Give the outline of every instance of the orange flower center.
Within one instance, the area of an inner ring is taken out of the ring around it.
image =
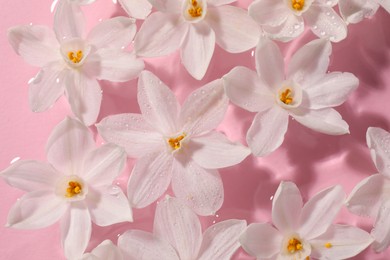
[[[292,93],[291,89],[288,88],[286,89],[282,92],[280,93],[279,97],[280,101],[284,102],[283,103],[288,105],[292,103],[293,101]]]
[[[198,4],[198,1],[194,0],[189,0],[191,5],[191,6],[188,10],[189,15],[190,15],[195,18],[201,16],[203,11],[202,7]]]
[[[185,137],[187,135],[183,134],[177,137],[168,139],[168,143],[172,149],[172,150],[176,150],[180,149],[182,144],[181,143],[181,142]]]
[[[291,0],[292,8],[298,11],[301,11],[303,9],[305,2],[305,0]]]
[[[303,245],[302,245],[301,241],[295,238],[293,238],[288,241],[287,248],[288,252],[292,254],[303,249]]]
[[[79,49],[76,53],[72,51],[68,52],[68,56],[69,60],[76,64],[80,62],[82,60],[83,56],[83,52],[80,50]]]
[[[68,184],[68,189],[67,187],[65,196],[69,198],[73,197],[81,193],[82,192],[82,188],[81,184],[75,181],[70,181]]]

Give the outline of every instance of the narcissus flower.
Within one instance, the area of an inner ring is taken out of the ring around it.
[[[368,146],[370,150],[371,156],[379,172],[378,173],[366,178],[357,185],[351,193],[347,201],[347,206],[350,211],[356,214],[376,218],[376,220],[372,234],[375,239],[373,246],[374,250],[378,252],[382,251],[388,248],[390,244],[390,133],[380,128],[372,127],[368,128],[366,137]]]
[[[119,187],[111,184],[123,169],[126,159],[126,153],[122,148],[113,144],[107,144],[97,148],[90,132],[84,125],[75,120],[67,118],[56,127],[49,138],[46,146],[48,163],[33,161],[17,161],[7,169],[0,173],[0,177],[4,179],[10,185],[28,192],[12,207],[8,215],[7,226],[20,229],[36,229],[48,226],[60,220],[61,226],[61,239],[65,254],[68,259],[77,259],[81,257],[88,244],[91,234],[91,221],[100,226],[106,226],[125,221],[132,221],[132,212],[127,199]]]
[[[233,2],[235,0],[151,0],[150,2],[158,11],[150,15],[145,21],[135,39],[134,47],[137,55],[145,57],[154,57],[167,55],[180,48],[181,59],[185,68],[195,79],[202,79],[206,72],[213,54],[216,43],[225,50],[232,53],[237,53],[242,52],[254,47],[258,41],[259,29],[255,22],[248,16],[246,11],[226,4]]]
[[[390,0],[339,0],[339,6],[340,12],[343,18],[349,23],[357,23],[361,21],[365,18],[372,17],[376,13],[377,9],[381,6],[388,12],[390,13]]]
[[[123,114],[110,116],[102,120],[97,126],[99,133],[105,140],[125,147],[129,156],[139,158],[136,162],[128,184],[128,194],[130,202],[134,207],[143,208],[155,201],[165,192],[172,180],[172,188],[175,195],[183,199],[200,215],[210,215],[216,212],[222,205],[224,195],[222,182],[219,174],[216,169],[230,166],[239,163],[250,154],[250,150],[239,143],[231,143],[224,134],[213,130],[223,120],[228,104],[228,100],[224,92],[222,80],[216,80],[194,91],[186,100],[181,108],[173,92],[151,72],[145,71],[140,74],[138,85],[138,101],[142,114]]]
[[[304,205],[303,204],[300,192],[295,184],[290,182],[281,182],[278,189],[275,194],[272,207],[272,220],[276,228],[267,223],[258,223],[250,224],[247,229],[240,238],[240,242],[245,251],[259,259],[266,259],[301,260],[314,258],[315,259],[331,259],[333,260],[344,259],[355,256],[371,244],[373,240],[371,236],[366,232],[356,227],[344,225],[332,225],[333,220],[343,206],[345,195],[341,186],[334,186],[322,191],[318,193]]]
[[[341,17],[334,11],[332,7],[337,4],[338,0],[255,0],[249,7],[249,14],[262,28],[265,33],[274,39],[286,42],[291,40],[301,35],[304,30],[305,25],[310,27],[313,33],[319,37],[328,39],[334,42],[338,42],[346,38],[347,32],[347,26]]]
[[[36,25],[17,26],[9,29],[8,34],[9,41],[16,53],[20,55],[30,64],[42,68],[34,80],[30,82],[29,100],[32,111],[41,112],[50,108],[57,99],[65,93],[74,114],[87,125],[93,124],[98,116],[102,97],[102,92],[97,80],[103,79],[113,81],[127,81],[136,77],[144,67],[143,61],[136,59],[135,54],[124,52],[123,48],[131,42],[136,32],[136,26],[133,19],[122,17],[116,17],[102,22],[90,31],[87,37],[83,39],[85,26],[84,16],[79,5],[65,1],[60,1],[57,7],[54,24],[54,33],[47,27]]]
[[[230,259],[233,254],[239,247],[238,238],[246,227],[246,221],[233,219],[220,222],[211,226],[202,234],[200,221],[193,211],[178,199],[168,197],[157,205],[154,221],[154,229],[153,234],[138,230],[134,230],[128,231],[119,237],[118,242],[118,246],[121,250],[125,259],[150,260],[168,259],[171,260],[215,260]]]
[[[257,47],[255,56],[257,73],[243,67],[237,67],[223,77],[227,95],[233,103],[249,111],[257,113],[247,133],[247,142],[255,156],[264,156],[275,150],[282,144],[288,125],[289,114],[298,122],[318,132],[334,135],[348,134],[348,124],[343,120],[338,112],[332,108],[343,103],[351,92],[358,86],[359,81],[353,74],[336,72],[327,73],[332,46],[329,41],[319,39],[306,44],[294,54],[289,63],[286,74],[283,57],[277,45],[268,39],[262,37]]]

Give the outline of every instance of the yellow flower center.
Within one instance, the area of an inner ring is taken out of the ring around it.
[[[71,51],[69,53],[68,51],[68,56],[69,60],[76,64],[80,62],[82,60],[83,56],[83,52],[80,50],[79,49],[76,53]]]
[[[183,134],[177,137],[168,139],[168,143],[172,149],[173,150],[177,150],[181,148],[181,142],[185,137],[187,135]]]
[[[292,8],[298,11],[301,11],[303,9],[305,2],[305,0],[291,0],[292,6]]]
[[[280,101],[281,101],[286,104],[288,105],[292,103],[293,101],[292,93],[291,89],[288,88],[286,89],[282,92],[280,93],[279,97]]]
[[[69,198],[73,197],[81,193],[82,192],[82,188],[81,184],[75,181],[70,181],[68,184],[68,189],[67,187],[65,196]]]
[[[330,249],[333,245],[329,242],[324,245],[324,246],[329,249],[329,247]]]
[[[202,7],[199,6],[197,1],[195,0],[189,0],[191,5],[192,5],[188,10],[189,15],[190,15],[195,18],[201,16],[203,11]]]
[[[288,241],[287,249],[290,254],[294,253],[303,249],[303,245],[302,245],[301,241],[295,238],[293,238]]]

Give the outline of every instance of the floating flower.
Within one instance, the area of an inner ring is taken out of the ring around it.
[[[7,169],[0,173],[1,177],[10,185],[28,192],[12,207],[8,215],[7,226],[20,229],[36,229],[46,227],[60,220],[61,224],[61,238],[66,258],[77,259],[81,257],[88,244],[91,234],[91,221],[100,226],[106,226],[125,221],[132,221],[132,212],[127,199],[119,187],[111,184],[123,169],[126,159],[126,154],[123,149],[113,144],[106,144],[96,149],[94,140],[86,127],[76,120],[67,118],[56,126],[48,140],[46,149],[49,163],[45,163],[34,161],[18,161],[14,163]]]
[[[202,234],[201,225],[197,216],[184,204],[179,199],[173,198],[166,198],[157,205],[154,222],[154,229],[153,234],[139,230],[134,230],[128,231],[119,237],[118,242],[118,246],[121,250],[125,259],[150,260],[166,259],[173,260],[179,260],[196,259],[200,260],[225,259],[230,259],[233,254],[239,247],[238,238],[246,227],[246,221],[233,219],[220,222],[211,226]]]
[[[344,202],[345,195],[341,186],[334,186],[322,191],[318,193],[303,206],[301,195],[296,185],[291,182],[281,182],[274,196],[272,208],[272,220],[276,228],[267,223],[260,223],[250,224],[247,229],[242,235],[240,239],[241,244],[245,251],[259,259],[283,259],[287,260],[306,259],[330,259],[335,260],[340,259],[344,259],[355,256],[371,244],[373,240],[368,233],[356,227],[344,225],[333,225],[332,222],[340,210]]]
[[[233,165],[240,162],[250,154],[249,149],[237,143],[232,143],[223,134],[213,130],[222,120],[228,106],[228,100],[224,92],[221,80],[216,80],[196,90],[188,97],[180,111],[180,106],[171,90],[154,75],[150,72],[145,71],[140,74],[138,85],[138,101],[142,114],[123,114],[110,116],[102,120],[97,126],[99,133],[105,140],[125,147],[129,156],[138,158],[128,183],[128,194],[131,204],[135,207],[140,208],[145,207],[158,199],[167,189],[172,180],[173,191],[176,196],[185,199],[195,212],[201,215],[211,215],[219,209],[223,202],[223,185],[217,169]]]
[[[213,54],[216,43],[225,50],[232,53],[237,53],[245,51],[255,46],[258,40],[259,30],[255,22],[248,16],[246,11],[236,7],[223,5],[234,1],[232,0],[159,0],[150,0],[152,4],[158,11],[150,15],[145,21],[135,39],[134,47],[137,55],[148,57],[154,57],[167,55],[180,48],[181,59],[185,68],[195,79],[202,79],[206,72]]]
[[[347,32],[347,26],[341,17],[332,8],[339,0],[259,0],[252,3],[249,7],[249,14],[262,28],[264,32],[268,34],[271,38],[285,42],[294,39],[303,33],[305,25],[309,26],[314,34],[321,38],[326,38],[334,42],[338,42],[346,38]]]
[[[133,17],[137,19],[144,19],[150,14],[152,7],[148,0],[118,0],[118,1],[122,7],[130,17]]]
[[[350,211],[356,214],[377,218],[371,233],[375,239],[373,246],[374,250],[378,252],[382,251],[389,247],[390,243],[390,133],[380,128],[370,127],[367,131],[367,144],[370,150],[372,158],[379,172],[378,173],[364,179],[359,183],[357,185],[351,193],[347,201],[347,206]]]
[[[377,9],[381,6],[388,12],[390,13],[390,1],[386,0],[339,0],[339,6],[340,12],[345,21],[349,23],[357,23],[361,21],[365,18],[372,17],[376,13]]]
[[[29,101],[32,111],[41,112],[50,108],[57,99],[65,93],[74,114],[87,125],[93,124],[99,114],[102,94],[99,84],[97,80],[104,79],[112,81],[125,81],[135,78],[144,67],[143,61],[137,60],[134,54],[125,52],[121,49],[130,43],[136,33],[136,26],[133,19],[122,17],[116,17],[102,22],[93,29],[84,40],[83,38],[84,32],[84,16],[78,4],[72,4],[67,1],[60,1],[57,7],[54,25],[54,33],[47,27],[36,25],[17,26],[9,29],[8,34],[9,41],[16,53],[22,56],[28,63],[42,68],[30,85]]]
[[[328,41],[319,39],[308,43],[295,53],[291,59],[285,77],[283,57],[277,45],[270,40],[264,38],[259,41],[256,51],[256,65],[257,73],[243,67],[237,67],[223,77],[227,95],[233,103],[249,111],[257,113],[247,133],[247,142],[255,156],[264,156],[275,150],[282,144],[288,125],[289,114],[298,122],[318,132],[334,135],[339,135],[349,133],[348,124],[343,120],[338,112],[330,107],[338,106],[343,103],[351,92],[358,86],[358,80],[352,73],[327,72],[332,45]]]
[[[118,247],[117,247],[109,240],[105,240],[89,253],[84,254],[81,259],[82,260],[123,260],[123,257],[121,252]]]

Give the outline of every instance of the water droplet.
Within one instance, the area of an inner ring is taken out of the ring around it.
[[[295,24],[294,27],[295,29],[299,29],[301,25],[299,24]]]
[[[101,18],[97,20],[100,22],[102,22],[104,20]]]
[[[117,195],[119,194],[121,190],[118,186],[114,185],[110,185],[107,189],[108,189],[108,193],[111,195]]]
[[[19,159],[20,161],[20,157],[15,157],[15,158],[11,160],[10,164],[12,164],[18,161]]]
[[[324,36],[326,34],[325,31],[321,31],[320,34],[322,36]]]
[[[57,85],[59,82],[60,84],[60,79],[58,77],[56,80]]]
[[[274,197],[275,196],[271,196],[270,199],[272,201]]]
[[[328,0],[330,1],[326,1],[326,5],[331,6],[332,5],[332,1]]]
[[[253,57],[255,55],[255,51],[253,50],[252,49],[251,56]]]
[[[313,28],[314,30],[318,29],[318,26],[314,25],[316,26],[313,26]]]

